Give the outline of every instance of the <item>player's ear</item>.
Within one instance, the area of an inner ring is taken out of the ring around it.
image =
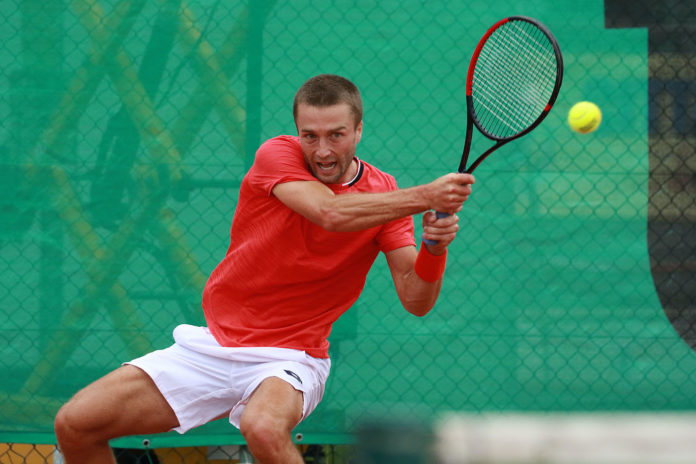
[[[356,142],[357,144],[360,140],[362,135],[362,130],[363,124],[362,120],[361,120],[356,127],[355,132],[356,130]]]

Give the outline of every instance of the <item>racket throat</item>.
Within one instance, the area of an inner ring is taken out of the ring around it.
[[[466,132],[465,141],[460,164],[458,168],[459,173],[466,173],[466,165],[468,161],[468,157],[470,152],[473,130],[473,124],[472,120],[471,115],[469,115]],[[470,100],[471,96],[467,96],[467,100]]]
[[[491,147],[481,155],[473,162],[469,168],[463,171],[459,171],[464,173],[471,174],[491,153],[507,143],[509,140],[500,141]]]

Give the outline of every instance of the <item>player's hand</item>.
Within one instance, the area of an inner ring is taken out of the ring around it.
[[[463,202],[467,200],[472,191],[471,185],[476,181],[471,174],[451,173],[443,176],[427,184],[428,188],[426,193],[430,208],[443,213],[454,214],[462,209]]]
[[[436,243],[429,244],[425,244],[431,254],[438,255],[442,254],[450,243],[453,241],[459,229],[458,223],[460,218],[455,214],[440,218],[437,218],[436,213],[432,211],[424,212],[422,221],[423,229],[423,237]]]

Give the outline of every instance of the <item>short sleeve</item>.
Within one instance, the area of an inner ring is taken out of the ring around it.
[[[248,173],[246,180],[253,189],[262,191],[268,196],[276,185],[286,182],[295,181],[316,181],[317,179],[312,175],[307,166],[297,137],[287,136],[278,136],[263,143],[257,151],[254,162]]]
[[[379,233],[376,238],[380,251],[385,253],[405,246],[415,246],[414,229],[414,218],[410,215],[405,217],[391,221],[383,225]],[[392,176],[382,172],[378,172],[379,176],[374,176],[380,179],[384,186],[379,191],[388,191],[398,189],[397,182]]]
[[[385,253],[395,249],[407,246],[415,246],[414,229],[414,223],[412,215],[392,221],[384,225],[377,237],[377,240],[380,251]]]

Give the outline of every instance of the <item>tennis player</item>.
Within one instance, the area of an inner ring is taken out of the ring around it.
[[[320,75],[306,81],[297,92],[293,107],[298,136],[280,136],[266,141],[257,152],[254,163],[243,180],[233,221],[227,254],[212,273],[204,289],[202,303],[208,327],[181,325],[173,330],[174,345],[129,362],[78,392],[56,415],[55,430],[66,463],[81,464],[115,462],[107,441],[120,436],[176,431],[181,433],[223,416],[240,429],[257,463],[303,463],[291,437],[291,430],[313,411],[322,398],[330,367],[328,338],[333,322],[357,300],[369,270],[380,251],[384,253],[400,300],[407,311],[419,317],[429,312],[438,297],[445,267],[447,247],[458,233],[457,213],[470,195],[474,178],[467,174],[448,174],[426,184],[399,190],[394,178],[355,156],[362,133],[362,101],[358,90],[352,82],[336,75]],[[416,249],[412,215],[427,211],[423,216],[424,237],[437,243]],[[438,221],[430,210],[452,213]]]

